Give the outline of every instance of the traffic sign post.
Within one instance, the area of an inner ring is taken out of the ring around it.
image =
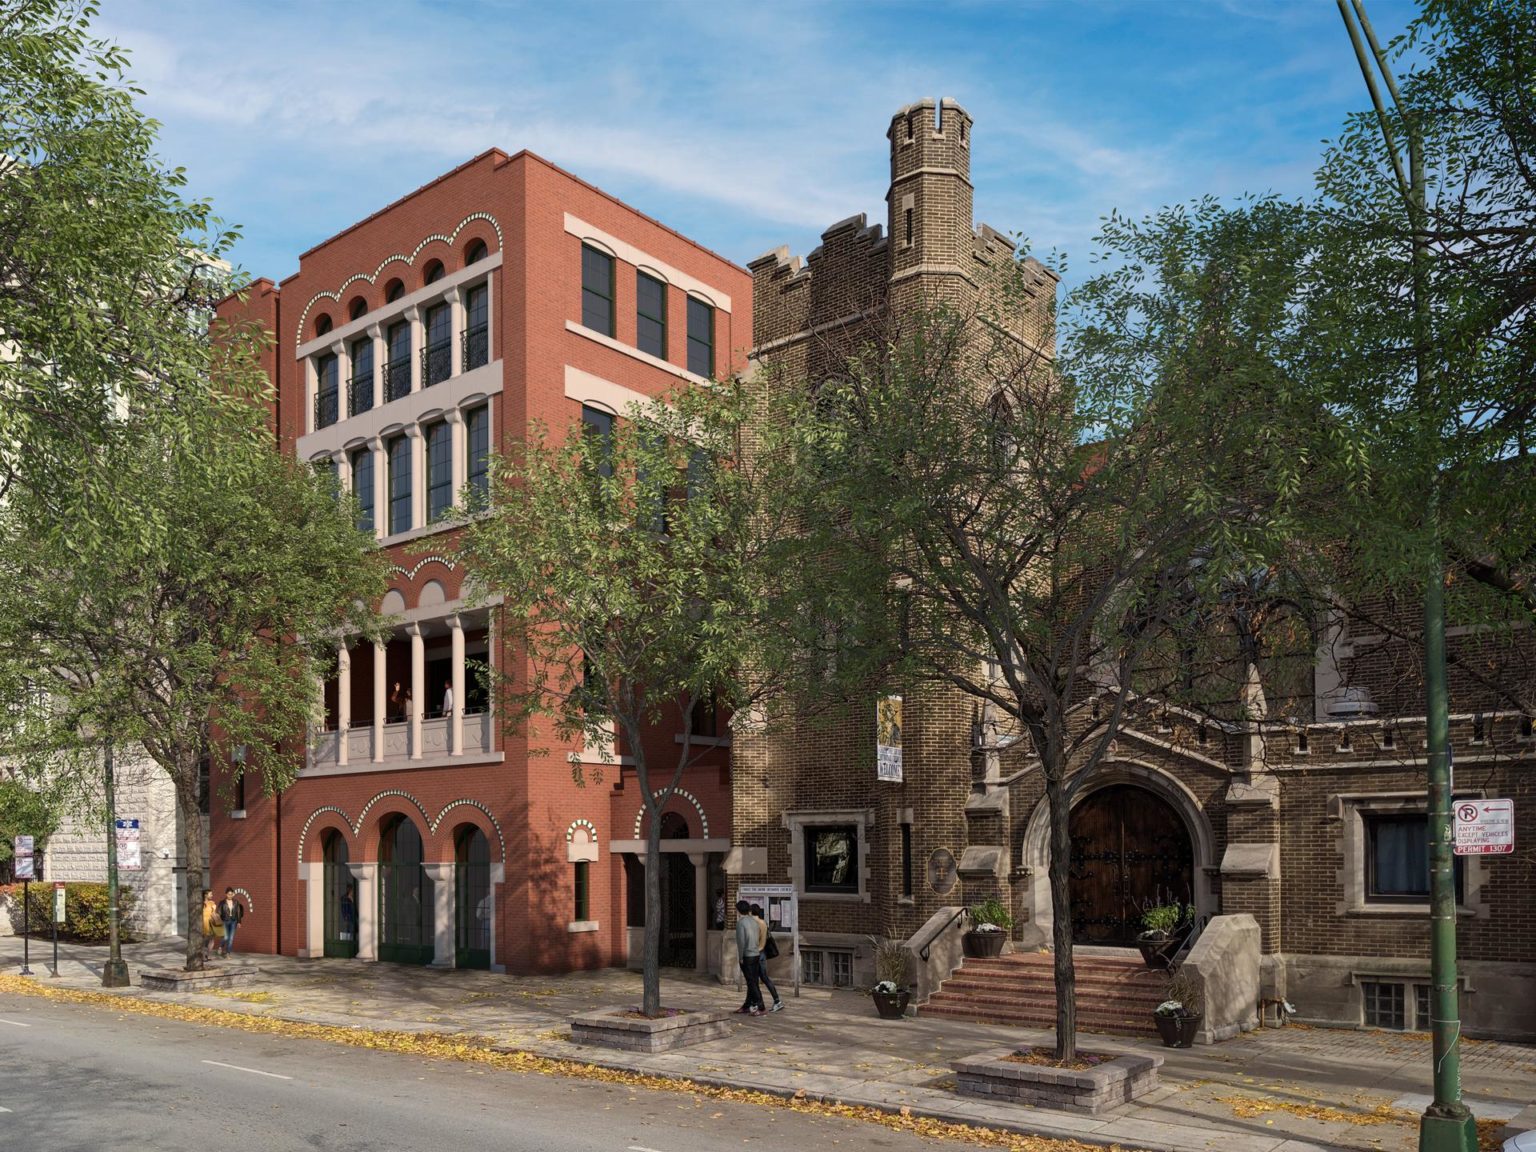
[[[66,887],[63,882],[56,881],[54,885],[52,928],[53,960],[52,975],[55,979],[59,976],[58,942],[58,926],[65,921]]]
[[[1512,854],[1515,846],[1513,801],[1508,799],[1479,800],[1465,799],[1456,801],[1454,808],[1454,850],[1457,856]]]
[[[32,975],[29,964],[30,922],[29,885],[35,874],[34,850],[35,846],[34,838],[29,835],[17,835],[13,842],[14,876],[23,880],[23,964],[19,975],[28,976]]]

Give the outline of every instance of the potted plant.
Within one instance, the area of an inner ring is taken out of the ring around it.
[[[1142,920],[1144,930],[1137,936],[1137,944],[1145,963],[1152,969],[1166,969],[1187,934],[1194,917],[1194,906],[1174,903],[1153,905],[1144,909]]]
[[[906,987],[907,957],[904,945],[899,941],[890,940],[882,941],[870,936],[873,949],[877,981],[870,994],[881,1019],[899,1019],[904,1015],[911,999],[911,991]]]
[[[1200,987],[1186,972],[1176,972],[1170,977],[1165,990],[1165,999],[1153,1010],[1154,1022],[1165,1047],[1192,1047],[1203,1019],[1203,999]]]
[[[973,927],[962,936],[963,955],[973,958],[987,958],[1000,956],[1012,925],[1012,918],[1005,905],[994,896],[968,909],[967,914]]]

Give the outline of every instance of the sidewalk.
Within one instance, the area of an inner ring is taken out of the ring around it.
[[[578,1012],[639,1002],[639,975],[617,970],[546,977],[514,977],[379,964],[238,954],[225,964],[257,967],[262,975],[245,989],[199,993],[127,993],[153,999],[328,1025],[476,1034],[509,1048],[605,1067],[897,1111],[1045,1136],[1176,1152],[1302,1152],[1319,1147],[1366,1152],[1415,1152],[1418,1114],[1428,1101],[1430,1047],[1427,1035],[1291,1027],[1252,1033],[1220,1045],[1173,1051],[1139,1040],[1082,1035],[1079,1045],[1086,1050],[1155,1051],[1166,1057],[1158,1092],[1097,1118],[960,1097],[951,1091],[950,1060],[1005,1043],[1051,1044],[1050,1034],[936,1019],[878,1020],[867,997],[851,990],[806,989],[798,1000],[786,989],[785,1011],[758,1019],[742,1018],[730,1038],[660,1055],[622,1053],[573,1045],[567,1020]],[[1484,1147],[1497,1148],[1507,1121],[1516,1129],[1536,1128],[1536,1047],[1466,1040],[1462,1060],[1465,1099],[1479,1118]],[[61,944],[60,976],[49,977],[47,946],[33,948],[31,966],[38,982],[99,990],[104,948]],[[741,995],[729,986],[664,969],[662,998],[669,1006],[735,1008]],[[135,982],[140,967],[180,966],[181,942],[166,940],[124,948]],[[20,964],[21,940],[0,938],[0,970],[14,975]]]

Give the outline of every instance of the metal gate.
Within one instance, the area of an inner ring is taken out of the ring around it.
[[[660,945],[660,963],[665,966],[694,968],[696,960],[695,885],[694,866],[687,854],[667,852],[662,855],[662,929]]]
[[[325,957],[350,959],[358,956],[358,920],[354,880],[349,867],[345,862],[327,861],[324,865],[324,922],[323,953]]]
[[[491,931],[493,907],[490,881],[489,844],[485,834],[479,828],[467,828],[456,838],[455,931],[455,965],[460,968],[489,969],[491,962]]]
[[[418,832],[411,820],[401,818],[384,833],[381,842],[381,858],[378,868],[379,892],[378,958],[382,961],[426,965],[434,958],[433,889],[422,860],[422,843]]]

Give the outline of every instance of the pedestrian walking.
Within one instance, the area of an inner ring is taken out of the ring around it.
[[[769,1013],[783,1010],[783,1003],[769,974],[768,961],[778,955],[777,944],[773,941],[760,905],[752,904],[750,913],[759,926],[759,974],[761,982],[767,988],[773,999],[772,1005],[766,1009]]]
[[[204,890],[200,926],[203,939],[202,954],[204,962],[213,959],[221,946],[224,934],[222,922],[212,889]]]
[[[736,907],[738,917],[735,932],[740,967],[746,986],[746,1000],[737,1013],[758,1016],[765,1014],[758,982],[760,967],[760,950],[758,922],[751,914],[751,906],[746,900],[738,900]]]
[[[235,888],[227,887],[224,897],[219,906],[219,913],[223,923],[224,937],[223,951],[226,957],[232,953],[236,932],[246,912],[244,904],[237,899]]]

